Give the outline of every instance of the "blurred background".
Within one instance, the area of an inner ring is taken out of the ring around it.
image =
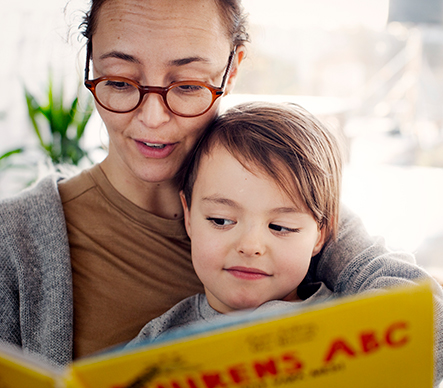
[[[443,0],[272,0],[242,0],[249,15],[251,41],[234,94],[222,99],[225,107],[241,101],[258,99],[296,102],[318,115],[345,140],[347,160],[343,185],[343,201],[360,215],[370,233],[384,236],[390,247],[415,252],[418,263],[443,279]],[[104,159],[107,139],[105,129],[82,85],[85,51],[78,28],[88,4],[83,0],[22,0],[2,4],[0,80],[0,198],[14,194],[34,181],[42,171],[47,171],[50,159],[85,167]]]

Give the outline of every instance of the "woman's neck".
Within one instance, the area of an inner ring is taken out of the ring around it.
[[[149,182],[143,181],[129,172],[123,177],[121,171],[117,171],[111,167],[109,160],[105,159],[100,165],[107,178],[115,189],[122,195],[136,205],[144,209],[157,216],[168,219],[177,219],[183,217],[183,211],[179,196],[178,189],[176,183],[172,180],[160,182]]]

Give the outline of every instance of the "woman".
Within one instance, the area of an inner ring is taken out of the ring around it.
[[[102,163],[72,178],[48,177],[31,190],[0,203],[0,339],[17,344],[28,351],[37,353],[53,363],[64,365],[73,359],[133,338],[146,322],[159,315],[185,297],[203,291],[190,262],[190,246],[184,229],[176,179],[185,159],[206,127],[217,114],[221,94],[232,90],[245,50],[246,35],[240,7],[237,0],[94,0],[84,23],[84,34],[88,40],[89,55],[86,67],[86,86],[94,92],[98,110],[109,133],[109,154]],[[411,279],[429,277],[420,268],[397,259],[411,259],[408,255],[389,253],[381,241],[373,241],[365,232],[359,220],[343,210],[336,244],[326,246],[321,254],[313,260],[308,276],[323,282],[334,292],[344,294],[396,284],[411,283]],[[157,86],[148,89],[137,85]],[[89,58],[93,64],[89,75]]]

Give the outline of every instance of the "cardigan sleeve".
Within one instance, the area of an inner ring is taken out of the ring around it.
[[[310,276],[313,276],[316,281],[320,281],[325,283],[327,287],[337,293],[351,293],[355,292],[355,288],[349,288],[347,283],[338,279],[343,277],[344,271],[349,269],[349,265],[354,265],[362,260],[369,260],[381,258],[396,260],[406,263],[415,264],[415,258],[411,253],[396,251],[390,251],[385,244],[384,239],[370,236],[366,230],[360,218],[342,204],[340,211],[340,217],[337,236],[336,240],[328,243],[321,252],[312,261],[310,271]]]
[[[47,176],[35,186],[14,197],[0,201],[0,339],[22,347],[25,352],[34,353],[41,356],[52,364],[63,365],[71,361],[72,357],[72,283],[69,248],[63,210],[57,188],[57,176]]]

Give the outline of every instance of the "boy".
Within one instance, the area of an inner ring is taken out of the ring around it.
[[[305,279],[312,257],[319,253],[326,241],[334,238],[337,228],[342,162],[339,148],[335,137],[313,117],[300,107],[290,104],[248,103],[233,108],[217,119],[206,133],[194,152],[182,186],[181,198],[184,209],[186,230],[191,240],[192,259],[195,270],[205,289],[205,295],[196,295],[181,302],[164,314],[146,325],[132,344],[148,339],[154,340],[172,328],[185,326],[197,321],[211,321],[225,314],[239,310],[265,308],[290,302],[307,303],[331,297],[331,292],[322,284],[309,284]]]

